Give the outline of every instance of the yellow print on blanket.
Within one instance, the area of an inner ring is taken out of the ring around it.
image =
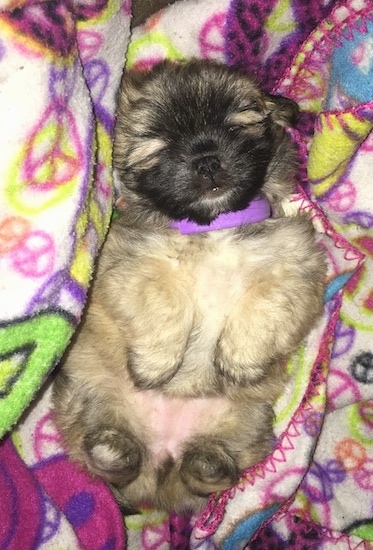
[[[70,268],[70,274],[72,278],[84,287],[88,287],[92,273],[94,257],[97,250],[103,241],[109,226],[112,210],[113,187],[112,183],[111,166],[111,141],[110,137],[101,124],[97,123],[96,133],[98,146],[100,153],[100,161],[98,165],[93,165],[93,158],[91,164],[96,169],[91,174],[90,179],[92,184],[85,199],[85,207],[82,211],[77,221],[74,229],[76,246]],[[89,244],[94,245],[95,251],[90,248]],[[92,150],[95,150],[94,145],[92,145]]]
[[[373,122],[365,119],[350,112],[332,113],[322,114],[319,119],[315,129],[315,134],[312,143],[309,156],[308,171],[313,193],[318,198],[322,197],[331,191],[334,187],[340,183],[342,177],[346,174],[349,164],[362,143],[373,129]]]
[[[288,33],[292,32],[296,29],[296,25],[293,14],[290,0],[279,0],[278,4],[268,17],[264,27],[270,32],[273,33]]]
[[[78,29],[90,28],[94,25],[104,24],[110,21],[121,9],[125,12],[129,10],[125,1],[121,0],[107,0],[103,1],[98,0],[91,2],[82,2],[76,5],[74,10],[79,20],[78,25]]]
[[[128,69],[137,68],[147,68],[164,59],[175,60],[182,60],[183,56],[168,37],[160,31],[154,30],[145,35],[131,41],[127,51],[127,61],[126,65]]]
[[[85,166],[85,152],[75,117],[68,105],[61,106],[58,101],[52,101],[32,130],[27,139],[20,148],[20,152],[11,165],[5,189],[5,195],[11,205],[17,213],[25,215],[38,214],[44,210],[60,203],[72,195],[79,182],[79,178]]]

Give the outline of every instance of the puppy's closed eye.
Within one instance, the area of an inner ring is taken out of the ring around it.
[[[153,164],[157,162],[157,155],[166,147],[166,143],[160,138],[146,138],[144,139],[136,140],[133,144],[131,148],[128,153],[127,160],[127,164],[130,168],[141,163],[142,168],[150,168]]]
[[[288,98],[268,94],[263,105],[257,102],[239,108],[236,113],[230,115],[227,121],[229,129],[235,130],[256,125],[262,122],[270,115],[273,121],[281,126],[293,125],[297,122],[299,115],[299,108],[297,104]]]
[[[226,122],[230,131],[234,131],[243,128],[255,125],[262,122],[264,120],[266,115],[264,109],[256,102],[251,104],[242,106],[234,113],[229,116]]]

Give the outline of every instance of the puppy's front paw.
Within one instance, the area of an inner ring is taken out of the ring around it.
[[[156,389],[167,383],[177,372],[182,362],[193,325],[193,309],[192,304],[185,292],[177,286],[172,279],[172,268],[167,262],[163,265],[148,266],[153,280],[145,279],[143,285],[139,285],[139,294],[131,307],[132,314],[126,328],[127,334],[127,367],[133,382],[140,389]],[[166,271],[167,266],[170,272]]]
[[[261,367],[256,368],[250,367],[244,364],[239,364],[236,362],[230,364],[226,361],[222,360],[221,361],[217,358],[215,361],[215,367],[217,367],[219,374],[229,383],[241,386],[258,383],[265,377],[265,369]]]
[[[271,364],[282,357],[283,353],[290,350],[288,342],[292,329],[292,309],[280,290],[273,281],[265,281],[253,286],[238,303],[228,318],[217,343],[215,354],[215,364],[218,369],[227,379],[240,384],[247,384],[259,382],[266,374]],[[290,310],[290,319],[285,315]]]
[[[84,447],[92,470],[106,480],[120,487],[126,485],[138,477],[142,462],[142,452],[141,447],[136,438],[124,430],[121,431],[104,427],[87,434],[84,439]]]
[[[270,362],[268,353],[261,353],[262,350],[256,350],[254,342],[246,342],[232,337],[228,339],[221,338],[217,346],[214,362],[215,366],[224,378],[233,383],[243,385],[258,382],[266,375],[266,368]]]
[[[177,353],[162,353],[165,346],[157,341],[154,346],[147,349],[141,348],[127,350],[127,368],[135,387],[141,390],[147,390],[160,388],[170,380],[171,380],[180,367],[181,359]]]

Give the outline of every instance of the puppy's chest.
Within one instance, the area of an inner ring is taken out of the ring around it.
[[[238,302],[247,292],[259,275],[263,258],[261,252],[257,251],[255,243],[250,243],[234,238],[226,238],[218,232],[214,232],[198,247],[185,243],[184,249],[180,251],[175,269],[175,284],[181,284],[186,280],[185,293],[188,297],[188,307],[193,307],[194,326],[193,337],[189,343],[189,350],[191,354],[201,352],[203,348],[207,353],[211,352],[224,327],[225,323]]]
[[[211,329],[213,325],[222,321],[247,289],[249,282],[249,275],[250,269],[247,258],[245,258],[244,251],[237,246],[226,244],[218,241],[210,244],[190,264],[187,259],[182,267],[190,271],[192,282],[191,295],[193,299],[195,310],[199,313],[201,322],[209,325]]]

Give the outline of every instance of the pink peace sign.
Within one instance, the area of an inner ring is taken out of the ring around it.
[[[202,57],[207,59],[216,57],[223,53],[225,41],[224,31],[226,19],[226,14],[221,12],[220,13],[216,13],[205,23],[200,31],[199,40],[199,44]]]
[[[28,234],[23,241],[20,246],[16,248],[12,254],[12,263],[14,269],[26,277],[35,278],[43,276],[51,272],[53,268],[55,256],[55,246],[52,237],[43,231],[37,230]]]
[[[35,455],[38,461],[40,461],[61,451],[61,438],[53,421],[53,414],[49,412],[43,416],[38,422],[35,429],[34,434],[33,446]]]
[[[165,544],[166,544],[168,548],[168,544],[170,541],[170,536],[167,521],[158,525],[150,525],[146,526],[143,530],[141,539],[142,547],[146,550],[156,550],[160,548]]]
[[[373,458],[369,458],[357,471],[355,471],[353,476],[355,481],[360,488],[367,491],[373,491]]]
[[[345,212],[350,211],[356,201],[356,197],[357,193],[354,185],[350,180],[346,180],[331,191],[327,199],[328,204],[331,209],[337,212]]]
[[[328,408],[331,410],[335,410],[347,404],[358,402],[361,398],[361,392],[358,385],[350,375],[345,370],[336,368],[335,367],[330,369],[328,378],[327,391],[327,396]]]
[[[96,56],[103,44],[103,37],[101,33],[96,31],[86,30],[79,30],[77,38],[78,38],[78,42],[81,58],[85,62]]]

